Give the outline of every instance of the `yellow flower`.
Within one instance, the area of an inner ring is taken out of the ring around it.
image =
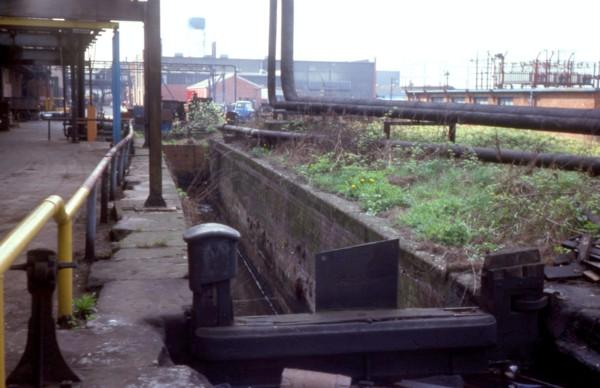
[[[352,184],[351,187],[353,190],[356,189],[356,185],[354,184]]]
[[[365,183],[365,179],[363,178],[360,179],[361,183]]]
[[[370,178],[369,181],[370,183],[374,183],[376,181],[372,178]]]

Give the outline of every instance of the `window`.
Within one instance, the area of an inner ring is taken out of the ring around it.
[[[476,97],[475,96],[474,101],[475,104],[486,105],[490,102],[489,101],[488,97]]]
[[[431,97],[431,102],[436,103],[443,103],[445,102],[445,98],[443,97]]]
[[[465,98],[463,97],[456,97],[452,98],[452,100],[453,103],[457,103],[464,104],[465,102]]]
[[[513,104],[513,98],[511,97],[499,97],[498,100],[498,105],[505,106],[512,106]]]

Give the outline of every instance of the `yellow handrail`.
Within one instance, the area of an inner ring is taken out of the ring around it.
[[[110,161],[120,149],[133,139],[133,130],[118,144],[111,148],[89,177],[66,204],[60,196],[54,195],[47,198],[40,204],[0,242],[0,388],[5,388],[6,377],[5,362],[4,304],[4,273],[8,271],[15,260],[52,217],[58,225],[57,255],[59,263],[73,263],[73,220],[81,207],[88,197],[96,182],[108,166]],[[73,282],[72,269],[66,268],[58,272],[57,277],[58,299],[58,319],[72,316],[72,306]]]

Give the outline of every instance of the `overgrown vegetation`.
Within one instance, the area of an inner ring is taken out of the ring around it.
[[[355,134],[353,147],[337,147],[333,152],[325,153],[315,149],[310,160],[295,168],[319,188],[358,202],[361,208],[368,213],[387,217],[400,228],[410,228],[421,240],[464,249],[465,256],[472,260],[482,258],[485,253],[505,246],[534,245],[541,249],[543,255],[549,255],[563,239],[582,232],[600,234],[598,226],[587,220],[586,211],[600,215],[600,181],[583,173],[521,166],[499,165],[479,162],[474,155],[462,159],[428,154],[418,147],[401,151],[372,151],[372,140],[382,138],[378,121],[361,127],[366,129]],[[471,127],[458,138],[465,144],[494,147],[502,142],[502,147],[548,152],[570,152],[589,155],[591,150],[600,154],[600,146],[596,143],[572,139],[556,139],[543,134]],[[426,133],[433,134],[433,126],[424,131],[402,127],[403,139],[412,140],[436,141]]]
[[[537,152],[566,153],[588,156],[600,156],[600,141],[595,140],[582,141],[583,136],[563,135],[543,132],[506,128],[500,128],[464,125],[458,125],[456,135],[457,144],[476,147],[483,147],[509,149]],[[440,143],[447,142],[447,126],[395,126],[392,129],[392,137],[401,140],[421,142]],[[373,122],[368,126],[376,133],[382,134],[383,130],[383,124],[379,122]]]
[[[175,121],[169,134],[165,136],[167,140],[185,138],[189,139],[206,135],[215,132],[217,128],[225,123],[225,120],[222,112],[218,105],[211,101],[202,101],[198,99],[194,99],[190,103],[188,107],[187,121]]]

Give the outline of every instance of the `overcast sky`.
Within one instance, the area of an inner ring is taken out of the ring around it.
[[[411,81],[416,85],[444,83],[447,70],[450,84],[466,87],[467,74],[471,74],[471,88],[474,82],[474,59],[478,55],[483,62],[487,54],[505,53],[507,62],[520,62],[534,59],[541,52],[540,59],[559,49],[561,58],[567,59],[574,51],[576,61],[600,61],[599,27],[600,2],[596,0],[505,0],[501,1],[473,0],[296,0],[295,58],[302,60],[376,60],[378,70],[400,70],[403,85]],[[170,56],[180,52],[186,56],[197,56],[203,54],[203,36],[188,27],[189,17],[204,17],[206,21],[206,54],[210,53],[211,42],[217,41],[217,54],[243,58],[263,58],[267,55],[268,15],[269,0],[161,0],[163,54]],[[142,57],[143,35],[141,24],[121,23],[121,58],[131,60]],[[99,40],[93,56],[99,59],[110,59],[110,32]]]

